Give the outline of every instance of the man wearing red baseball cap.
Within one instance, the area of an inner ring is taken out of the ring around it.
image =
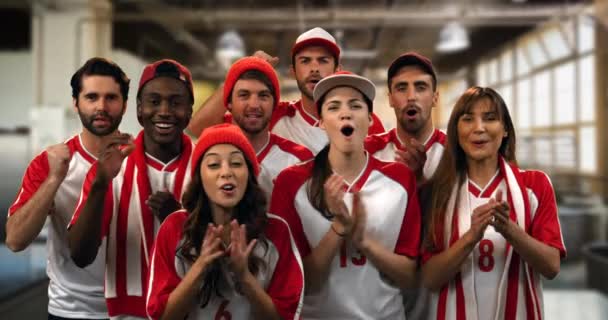
[[[193,99],[192,78],[189,70],[176,61],[165,59],[146,66],[142,74],[137,95],[137,117],[143,128],[135,140],[119,137],[109,143],[96,163],[87,174],[78,204],[70,223],[69,240],[72,259],[80,267],[86,266],[94,260],[98,251],[107,252],[105,270],[105,296],[110,318],[145,319],[150,254],[155,236],[160,224],[168,214],[179,208],[183,190],[190,179],[190,161],[193,145],[189,137],[182,133],[191,118]]]
[[[437,79],[436,72],[429,58],[414,52],[406,52],[394,60],[390,66],[387,73],[389,104],[394,110],[397,123],[396,128],[382,134],[370,136],[366,139],[366,150],[380,160],[389,161],[400,161],[404,163],[417,174],[418,183],[430,179],[438,166],[446,140],[446,134],[434,128],[431,115],[432,109],[438,102]]]
[[[436,170],[445,148],[446,136],[442,131],[434,128],[431,113],[438,100],[437,81],[437,76],[430,59],[416,52],[406,52],[395,59],[389,67],[387,74],[389,104],[394,110],[397,121],[397,127],[385,133],[367,137],[365,144],[365,149],[378,159],[386,161],[401,161],[416,173],[418,185],[431,178]],[[404,306],[407,319],[425,319],[428,312],[429,293],[425,288],[404,291]]]
[[[235,62],[227,73],[223,94],[224,104],[231,113],[233,122],[239,126],[254,148],[260,167],[260,172],[257,178],[260,185],[270,200],[275,179],[281,171],[287,167],[312,158],[313,154],[305,147],[270,132],[270,123],[273,113],[276,109],[280,99],[280,87],[276,73],[272,67],[266,60],[256,57],[246,57]]]
[[[308,148],[315,154],[325,146],[328,141],[325,131],[318,127],[318,116],[312,93],[315,85],[323,78],[332,74],[340,69],[340,49],[334,37],[322,28],[316,27],[301,34],[296,40],[291,51],[291,73],[295,78],[301,94],[301,100],[291,102],[283,101],[278,104],[270,122],[270,131],[276,134]],[[206,127],[224,121],[224,110],[221,106],[221,94],[217,92],[208,99],[194,116],[189,126],[189,130],[196,135]],[[381,122],[377,116],[372,115],[373,121],[368,134],[381,133],[385,131]],[[254,55],[263,58],[272,63],[278,62],[278,58],[273,57],[262,51],[257,51]]]

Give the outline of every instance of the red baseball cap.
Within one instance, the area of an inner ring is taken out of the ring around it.
[[[340,56],[340,49],[334,37],[325,30],[319,27],[316,27],[301,34],[296,40],[292,48],[291,53],[292,58],[301,50],[306,47],[313,46],[320,46],[324,47],[330,51],[336,60],[336,64],[339,60]]]
[[[430,59],[416,52],[411,51],[405,53],[401,55],[392,62],[388,69],[387,80],[390,87],[391,80],[401,68],[405,66],[417,66],[427,73],[432,76],[433,80],[433,84],[436,89],[437,79],[435,70]]]
[[[169,59],[163,59],[147,65],[144,68],[140,79],[137,96],[139,97],[140,92],[146,83],[158,77],[168,77],[177,79],[185,84],[189,92],[192,99],[193,99],[193,90],[192,75],[188,69],[177,61]]]

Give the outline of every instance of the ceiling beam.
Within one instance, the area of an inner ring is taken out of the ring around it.
[[[118,21],[155,21],[160,23],[196,29],[198,27],[209,30],[232,28],[247,28],[259,30],[275,30],[300,29],[299,24],[292,22],[303,20],[306,24],[333,29],[338,28],[391,27],[426,26],[442,26],[448,21],[457,20],[468,26],[530,26],[551,18],[576,15],[584,10],[584,4],[536,5],[495,5],[472,4],[464,10],[458,5],[407,5],[390,8],[373,6],[365,7],[315,8],[268,8],[216,9],[180,10],[175,7],[165,10],[161,8],[138,13],[115,13],[114,18]]]

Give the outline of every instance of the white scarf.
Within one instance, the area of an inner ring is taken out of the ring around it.
[[[523,312],[517,308],[525,308],[526,320],[543,320],[543,306],[540,277],[513,249],[511,245],[507,243],[507,253],[504,271],[498,284],[498,297],[496,313],[493,320],[512,320],[517,319],[517,315]],[[431,315],[430,319],[444,320],[448,319],[465,320],[478,320],[476,295],[475,288],[474,254],[472,252],[461,266],[460,272],[437,292],[432,293]],[[468,177],[461,186],[454,185],[448,202],[443,229],[443,247],[448,248],[466,232],[470,229],[471,220],[470,215],[474,208],[470,207],[469,198],[468,183]],[[530,204],[527,192],[518,168],[510,165],[500,157],[500,166],[507,185],[507,199],[511,208],[510,217],[519,226],[528,232],[531,219]],[[525,288],[519,288],[520,279],[524,275]]]

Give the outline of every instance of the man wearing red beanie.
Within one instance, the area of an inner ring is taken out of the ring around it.
[[[301,100],[290,102],[286,101],[278,102],[270,122],[270,131],[298,144],[305,146],[315,154],[329,142],[325,132],[318,125],[318,116],[312,93],[315,85],[323,78],[332,74],[340,69],[339,59],[340,55],[340,49],[334,37],[322,28],[316,27],[301,34],[296,40],[291,51],[291,75],[296,79],[298,87],[301,93]],[[189,126],[190,132],[197,136],[205,127],[225,121],[221,95],[223,89],[221,88],[208,99],[194,116]],[[379,118],[373,113],[373,122],[369,129],[369,134],[376,134],[384,132],[385,130]],[[279,58],[273,57],[262,51],[257,51],[254,55],[276,64]]]
[[[277,76],[273,68],[266,60],[256,57],[246,57],[234,62],[227,74],[224,86],[223,95],[224,104],[231,113],[233,122],[239,126],[255,150],[260,169],[258,177],[258,182],[269,198],[272,193],[275,178],[283,169],[294,164],[311,159],[313,155],[308,149],[304,147],[270,132],[270,124],[273,113],[276,109],[280,96],[280,89]]]
[[[190,161],[193,147],[192,142],[183,132],[191,117],[193,100],[192,77],[188,69],[175,61],[166,59],[158,61],[145,67],[140,80],[137,96],[137,117],[143,129],[134,141],[116,140],[108,144],[97,162],[87,174],[78,204],[70,223],[69,238],[71,256],[77,266],[84,267],[91,263],[99,251],[107,252],[105,267],[105,296],[109,314],[112,319],[147,319],[146,308],[146,297],[148,289],[149,262],[155,236],[161,222],[171,213],[181,207],[179,203],[186,185],[190,180]]]

